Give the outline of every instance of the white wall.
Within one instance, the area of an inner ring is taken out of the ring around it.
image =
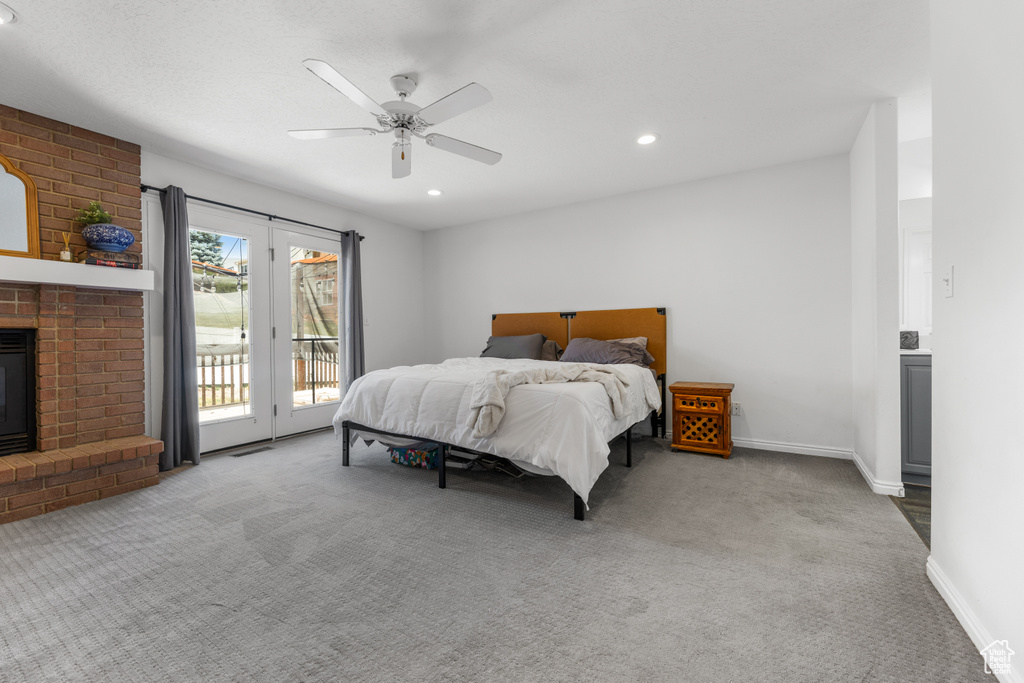
[[[423,327],[423,232],[344,209],[151,153],[142,150],[142,182],[157,188],[172,184],[181,187],[189,194],[286,217],[338,230],[354,229],[367,238],[361,244],[361,254],[367,370],[424,362],[428,356],[415,335],[408,332]],[[158,354],[153,353],[162,343],[160,293],[162,289],[162,241],[144,240],[149,266],[157,271],[157,291],[148,312],[151,336],[147,343],[149,361],[150,423],[146,433],[155,434],[159,426],[160,364]],[[162,219],[158,211],[145,212],[144,221],[159,222],[162,236]]]
[[[932,199],[930,196],[923,198],[899,201],[899,228],[932,227]]]
[[[1024,335],[1024,132],[1020,119],[1024,105],[1024,45],[1019,35],[1024,19],[1024,5],[1017,0],[992,0],[982,3],[937,0],[931,4],[934,122],[934,251],[936,278],[934,294],[933,457],[932,553],[928,572],[979,648],[1004,638],[1016,652],[1014,676],[1002,679],[1024,681],[1024,458],[1022,452],[1024,441],[1024,367],[1018,350]],[[954,265],[954,297],[945,299],[941,273]]]
[[[721,177],[427,233],[424,252],[427,271],[427,318],[432,330],[431,360],[479,354],[489,336],[491,313],[648,307],[668,308],[668,380],[723,381],[736,383],[734,400],[743,404],[744,415],[732,420],[736,443],[846,457],[851,456],[849,184],[847,156],[843,155]]]
[[[919,349],[931,349],[932,309],[932,292],[934,277],[932,262],[932,197],[902,200],[899,203],[900,259],[900,330],[913,330],[919,332]]]
[[[900,451],[899,322],[899,295],[897,168],[897,112],[895,99],[872,104],[850,154],[851,253],[852,257],[852,371],[855,462],[874,492],[902,495]]]
[[[932,197],[932,137],[927,137],[914,140],[901,140],[898,144],[898,200],[908,200]]]

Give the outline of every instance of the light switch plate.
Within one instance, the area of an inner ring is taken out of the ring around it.
[[[951,264],[946,270],[943,275],[942,281],[944,285],[944,296],[947,298],[952,298],[954,294],[953,286],[954,268]]]

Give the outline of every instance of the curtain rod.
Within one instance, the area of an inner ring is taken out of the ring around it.
[[[352,231],[339,231],[322,226],[302,221],[287,218],[252,209],[186,194],[187,199],[232,209],[266,217],[270,220],[278,220],[300,225],[321,229],[339,233],[347,236]],[[141,184],[140,186],[142,193],[152,190],[164,195],[166,190],[162,188]],[[360,235],[359,240],[365,239],[365,236]]]

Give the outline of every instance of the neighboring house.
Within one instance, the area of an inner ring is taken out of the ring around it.
[[[293,292],[303,292],[296,300],[304,325],[297,336],[336,336],[338,327],[339,313],[336,296],[338,282],[337,255],[314,252],[312,257],[292,261]]]

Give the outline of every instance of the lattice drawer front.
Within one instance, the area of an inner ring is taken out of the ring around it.
[[[676,411],[685,411],[690,412],[694,411],[723,413],[724,401],[723,397],[699,396],[690,396],[676,395],[674,404]]]
[[[715,444],[719,442],[722,428],[721,419],[716,416],[702,416],[680,415],[678,418],[680,434],[679,440],[683,441]]]

